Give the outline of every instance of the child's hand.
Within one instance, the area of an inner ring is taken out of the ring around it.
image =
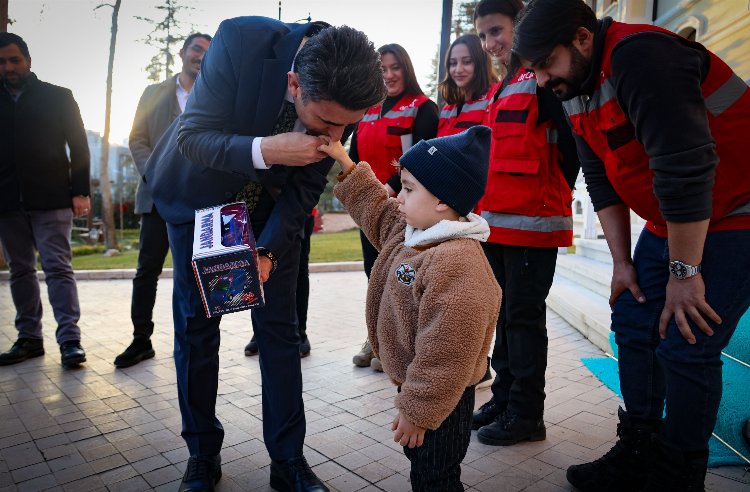
[[[399,412],[394,419],[392,426],[392,431],[394,431],[394,442],[398,442],[403,446],[407,446],[410,448],[420,447],[423,445],[426,429],[417,426],[408,421],[409,420]]]
[[[355,165],[348,155],[342,144],[337,140],[331,140],[330,137],[322,135],[317,138],[325,141],[326,143],[319,145],[318,150],[327,154],[340,163],[344,172],[348,173]]]

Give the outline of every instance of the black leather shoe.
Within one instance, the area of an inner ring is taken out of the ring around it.
[[[540,441],[546,439],[546,428],[542,419],[526,419],[519,416],[511,411],[507,410],[492,423],[479,429],[477,436],[479,441],[484,444],[498,446],[507,446],[515,444],[521,441]]]
[[[0,354],[0,366],[15,364],[31,358],[44,355],[43,340],[39,339],[19,338],[7,352]]]
[[[306,336],[305,336],[301,343],[299,349],[301,359],[302,358],[309,356],[311,351],[311,345],[308,337]]]
[[[219,454],[212,456],[191,456],[188,461],[186,470],[179,488],[177,492],[214,492],[216,483],[221,479],[221,458]]]
[[[275,490],[283,492],[329,492],[329,489],[318,479],[309,466],[304,456],[300,456],[288,460],[282,461],[272,460],[271,467],[270,486]]]
[[[64,367],[68,368],[75,367],[86,361],[86,357],[85,352],[81,346],[80,341],[74,340],[72,341],[63,342],[60,346],[61,356],[61,362]]]
[[[477,430],[486,425],[488,425],[495,421],[502,413],[505,409],[506,405],[498,405],[493,398],[480,407],[478,410],[474,411],[472,421],[471,430]]]
[[[244,350],[246,356],[253,356],[258,354],[259,352],[258,346],[255,335],[253,335],[250,341],[246,346]]]
[[[146,339],[136,338],[126,349],[126,350],[115,358],[114,365],[118,368],[124,368],[132,366],[144,360],[155,357],[155,352],[152,347],[150,339]]]

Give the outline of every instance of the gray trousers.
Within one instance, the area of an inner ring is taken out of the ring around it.
[[[56,336],[58,344],[73,340],[80,340],[80,329],[78,325],[80,310],[77,289],[71,263],[72,255],[70,241],[73,214],[71,209],[0,212],[0,238],[10,270],[10,291],[16,311],[15,323],[19,338],[42,339],[42,308],[39,283],[36,272],[36,252],[38,250],[48,289],[48,296],[57,324]]]

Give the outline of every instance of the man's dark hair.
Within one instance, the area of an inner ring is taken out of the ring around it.
[[[416,75],[411,59],[406,50],[401,45],[394,43],[381,46],[378,50],[382,62],[383,55],[387,54],[392,54],[396,59],[397,63],[401,66],[403,75],[404,85],[404,93],[411,95],[425,95],[419,84]]]
[[[200,37],[204,38],[205,39],[210,43],[212,41],[212,37],[208,34],[197,32],[189,35],[185,40],[182,49],[183,50],[187,49],[195,38]]]
[[[386,91],[379,56],[373,45],[364,33],[347,26],[325,28],[308,40],[297,55],[294,64],[294,70],[298,75],[303,101],[334,101],[349,110],[360,110],[367,109],[381,102],[385,97]]]
[[[24,40],[19,36],[13,33],[7,32],[0,32],[0,47],[4,47],[13,44],[17,45],[23,56],[28,60],[31,58],[28,46]]]
[[[466,34],[457,38],[451,45],[446,54],[444,63],[445,69],[445,76],[439,85],[440,93],[447,104],[457,104],[466,102],[467,98],[476,99],[485,94],[498,79],[493,67],[489,54],[482,49],[480,38],[475,34]],[[465,44],[474,65],[473,77],[466,89],[460,89],[450,75],[450,60],[453,48],[460,44]]]
[[[502,14],[508,17],[512,20],[515,20],[517,15],[524,7],[522,0],[481,0],[475,7],[473,18],[474,24],[479,17],[482,17],[492,14]]]
[[[547,57],[557,45],[570,46],[574,39],[579,27],[583,27],[592,32],[596,32],[598,23],[596,16],[592,9],[581,0],[531,0],[525,9],[517,19],[514,34],[514,52],[522,58],[534,62],[540,61]]]

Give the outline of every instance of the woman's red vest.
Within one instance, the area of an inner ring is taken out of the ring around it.
[[[508,245],[542,247],[563,247],[572,244],[572,192],[560,167],[561,154],[557,145],[557,132],[551,121],[538,124],[539,111],[536,94],[537,86],[535,75],[520,68],[492,104],[485,124],[493,129],[488,179],[486,192],[478,207],[490,226],[491,232],[488,242]]]
[[[666,222],[660,213],[658,200],[653,191],[653,172],[649,166],[649,158],[642,144],[636,138],[632,123],[619,105],[611,80],[611,57],[613,49],[625,37],[642,32],[662,32],[677,35],[656,26],[628,24],[613,22],[608,29],[605,38],[600,78],[593,94],[588,100],[580,96],[563,103],[575,133],[581,135],[594,152],[603,160],[607,177],[614,189],[627,206],[647,221],[646,227],[661,237],[667,237]],[[750,89],[725,62],[709,51],[710,69],[701,87],[706,105],[708,121],[720,160],[716,170],[709,230],[750,229],[750,155],[745,144],[750,132]],[[621,138],[609,138],[607,136],[624,134],[623,130],[630,130],[632,139],[623,143]]]
[[[449,136],[460,133],[473,126],[483,124],[486,118],[489,110],[489,106],[492,96],[495,92],[496,86],[492,85],[489,89],[486,94],[475,100],[466,101],[463,105],[459,114],[457,104],[446,104],[441,111],[440,116],[437,133],[437,137]]]
[[[402,138],[410,139],[414,122],[419,106],[430,100],[425,96],[404,95],[393,107],[389,112],[381,116],[382,104],[371,107],[357,126],[357,149],[359,160],[368,162],[380,182],[384,184],[398,171],[391,163],[398,160],[403,153]],[[410,147],[414,142],[407,141],[405,147]]]

